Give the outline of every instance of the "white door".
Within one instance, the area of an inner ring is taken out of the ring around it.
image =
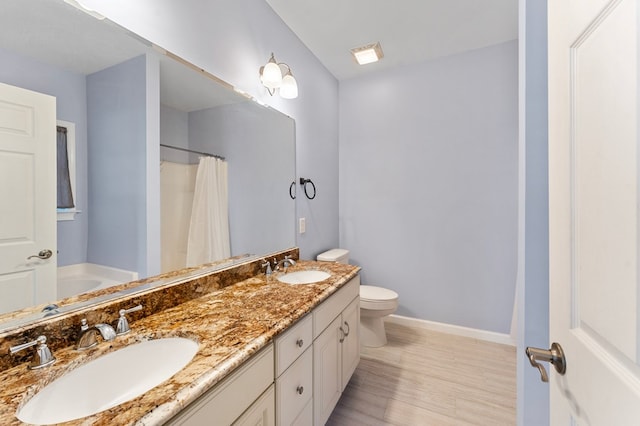
[[[638,0],[553,0],[548,2],[549,61],[550,309],[550,339],[563,347],[566,358],[566,374],[550,373],[551,425],[640,425],[640,368],[639,261],[640,151],[638,147]]]
[[[56,300],[56,170],[55,166],[56,140],[56,103],[53,97],[0,83],[0,313],[12,311],[37,304]],[[42,252],[43,259],[28,256],[36,256]]]

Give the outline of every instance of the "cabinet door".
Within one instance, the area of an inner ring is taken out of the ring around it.
[[[303,410],[293,422],[290,426],[308,426],[313,425],[313,401],[309,399],[309,401]]]
[[[342,323],[342,317],[339,315],[315,340],[313,346],[313,360],[314,404],[313,408],[315,425],[324,425],[328,419],[339,399],[341,394],[341,379],[342,345],[341,340],[344,334],[339,330]]]
[[[274,387],[272,384],[257,401],[255,401],[252,405],[237,421],[232,424],[235,426],[275,426],[275,398]]]
[[[342,314],[342,327],[346,335],[342,345],[342,369],[341,392],[345,389],[360,360],[360,352],[359,329],[360,320],[359,297],[352,301]]]

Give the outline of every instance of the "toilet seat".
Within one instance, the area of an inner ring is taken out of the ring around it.
[[[364,309],[375,310],[385,310],[398,308],[398,294],[391,290],[385,288],[366,285],[360,285],[360,307]]]

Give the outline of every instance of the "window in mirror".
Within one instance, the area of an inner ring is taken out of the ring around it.
[[[57,146],[57,211],[58,221],[73,220],[76,213],[79,213],[76,207],[75,201],[76,187],[76,157],[75,134],[75,123],[57,120],[57,138],[56,142]]]

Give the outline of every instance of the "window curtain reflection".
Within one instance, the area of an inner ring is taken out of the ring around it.
[[[194,266],[230,257],[230,247],[228,206],[227,162],[213,157],[201,157],[198,165],[187,247],[186,266]]]
[[[70,179],[67,141],[67,130],[65,127],[57,126],[57,208],[74,208],[74,203]]]

